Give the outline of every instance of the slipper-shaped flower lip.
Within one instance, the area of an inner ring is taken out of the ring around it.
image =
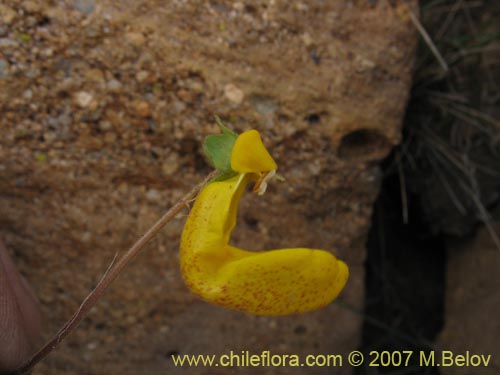
[[[267,176],[277,170],[277,165],[263,144],[259,133],[255,129],[240,134],[234,143],[230,159],[231,169],[237,174],[228,178],[211,182],[201,191],[189,215],[182,234],[180,263],[184,280],[191,290],[205,300],[229,308],[261,315],[284,315],[314,310],[326,305],[336,298],[345,285],[349,274],[347,265],[328,251],[304,248],[281,249],[257,252],[243,250],[229,245],[231,233],[236,224],[238,204],[248,183],[257,180],[257,184],[266,185]]]

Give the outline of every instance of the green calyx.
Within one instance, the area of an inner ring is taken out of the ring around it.
[[[206,136],[203,145],[203,151],[209,162],[219,173],[218,177],[214,180],[219,181],[227,179],[237,174],[231,168],[231,162],[230,164],[232,150],[238,134],[237,134],[224,125],[217,115],[215,118],[217,124],[221,130],[221,134],[217,134]]]

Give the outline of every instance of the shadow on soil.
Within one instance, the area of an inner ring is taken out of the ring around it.
[[[432,347],[433,343],[443,326],[444,312],[445,264],[445,245],[443,237],[433,235],[424,221],[418,195],[407,195],[407,224],[403,219],[405,207],[403,206],[398,173],[392,173],[388,171],[396,165],[395,150],[384,163],[386,177],[374,210],[373,221],[367,244],[365,314],[361,349],[365,354],[365,367],[358,368],[355,374],[440,374],[437,368],[420,366],[420,352],[428,354]],[[414,351],[409,357],[406,367],[407,355],[402,351]],[[402,366],[394,367],[386,364],[400,362]]]

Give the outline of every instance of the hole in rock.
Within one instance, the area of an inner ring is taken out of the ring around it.
[[[338,150],[338,155],[341,159],[350,160],[361,158],[369,158],[374,157],[380,154],[384,155],[391,144],[387,138],[377,130],[369,129],[358,129],[347,134],[342,137]]]

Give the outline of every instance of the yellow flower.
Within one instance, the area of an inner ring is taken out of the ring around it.
[[[336,298],[345,285],[349,273],[347,265],[334,257],[331,253],[323,250],[302,248],[281,249],[262,252],[246,251],[229,245],[230,235],[236,224],[238,204],[247,184],[252,181],[256,181],[257,191],[261,193],[265,188],[267,179],[274,174],[277,166],[265,147],[257,131],[251,130],[238,135],[231,153],[231,167],[237,175],[222,181],[215,181],[207,185],[200,193],[191,211],[183,231],[181,242],[181,270],[186,283],[191,290],[205,300],[233,309],[264,315],[282,315],[310,311],[326,305]]]
[[[238,173],[253,173],[268,172],[277,169],[277,165],[263,144],[259,132],[255,130],[250,130],[243,133],[237,137],[232,150],[230,162],[232,170]]]

